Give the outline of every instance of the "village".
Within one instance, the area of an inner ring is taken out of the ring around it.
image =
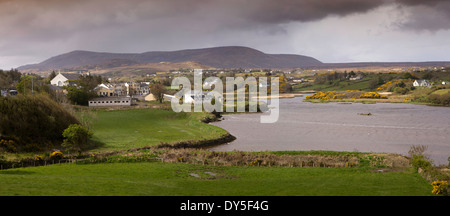
[[[222,81],[227,76],[241,77],[245,78],[254,76],[257,77],[272,76],[281,77],[280,82],[280,93],[290,93],[305,90],[310,90],[309,86],[313,85],[325,76],[344,76],[346,88],[353,88],[350,84],[369,83],[374,79],[375,73],[353,72],[343,72],[342,75],[337,75],[336,71],[329,70],[320,72],[315,70],[303,71],[296,70],[286,71],[263,69],[254,69],[223,71],[225,70],[197,69],[184,71],[178,70],[165,73],[154,74],[148,79],[144,81],[130,82],[117,82],[110,78],[96,85],[93,89],[95,96],[89,99],[88,106],[92,107],[111,106],[128,106],[135,105],[137,101],[153,101],[157,99],[151,90],[151,85],[157,83],[164,83],[165,91],[157,93],[162,95],[162,101],[169,101],[174,98],[175,91],[170,89],[170,81],[176,77],[185,76],[192,80],[192,75],[194,71],[200,72],[205,78],[218,76]],[[49,81],[52,89],[65,95],[68,94],[66,86],[74,86],[78,85],[74,81],[80,78],[80,76],[89,76],[90,72],[72,72],[60,73],[60,72]],[[445,80],[432,81],[428,79],[416,79],[408,81],[411,88],[420,87],[426,87],[431,88],[432,86],[441,85],[445,86],[449,84],[449,81]],[[200,98],[204,99],[207,95],[207,91],[189,91],[189,95],[185,95],[184,100],[185,103],[195,103],[194,99]],[[428,70],[412,68],[414,69],[403,69],[407,71],[426,72]],[[267,83],[259,83],[257,87],[270,87],[270,81]],[[377,90],[387,90],[381,89],[382,84],[386,85],[387,81],[382,82],[378,81],[378,86]],[[399,72],[395,73],[392,72],[383,74],[403,74]],[[446,73],[445,68],[442,68],[439,72]],[[205,82],[205,84],[212,85],[217,84]],[[436,71],[436,68],[431,68],[430,71]],[[387,91],[393,92],[394,88]],[[409,75],[409,72],[402,72]],[[6,90],[1,93],[6,94]],[[427,78],[425,75],[421,77]],[[332,86],[337,84],[329,84]],[[365,90],[363,88],[358,90]]]

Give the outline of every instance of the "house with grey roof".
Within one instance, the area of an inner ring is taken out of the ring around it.
[[[79,79],[80,75],[81,74],[75,73],[60,73],[57,75],[50,81],[51,85],[60,87],[69,85],[71,81],[78,79]]]
[[[431,83],[427,80],[415,80],[413,84],[414,87],[431,87]]]

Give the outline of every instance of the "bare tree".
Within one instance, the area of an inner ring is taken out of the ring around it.
[[[164,95],[167,91],[166,87],[163,84],[157,83],[153,84],[152,83],[150,90],[153,95],[154,95],[155,99],[162,103],[164,98]]]

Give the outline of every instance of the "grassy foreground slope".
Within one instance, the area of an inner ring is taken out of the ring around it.
[[[81,165],[77,164],[59,164],[43,167],[33,167],[0,171],[0,196],[27,196],[31,195],[48,196],[80,196],[115,195],[128,196],[194,196],[198,195],[219,196],[223,195],[240,196],[250,195],[255,196],[326,196],[330,195],[337,196],[424,196],[431,195],[431,186],[417,174],[410,171],[376,172],[363,168],[333,168],[265,167],[227,166],[197,165],[181,163],[142,162],[138,163],[114,163]]]

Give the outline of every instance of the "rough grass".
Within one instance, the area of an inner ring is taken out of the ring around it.
[[[0,171],[0,196],[75,196],[119,196],[225,196],[328,196],[422,196],[431,195],[431,186],[417,174],[408,170],[387,172],[376,172],[362,168],[322,168],[225,166],[197,165],[182,163],[143,162],[139,163],[116,163],[80,165],[74,164],[60,164],[43,167],[33,167]]]
[[[361,80],[348,80],[338,81],[334,83],[336,84],[316,84],[308,85],[302,84],[294,85],[293,88],[294,91],[316,90],[319,91],[333,91],[352,90],[369,91],[369,82],[370,78],[365,78]]]
[[[450,93],[450,89],[440,89],[435,91],[431,94],[445,95],[444,94]]]

